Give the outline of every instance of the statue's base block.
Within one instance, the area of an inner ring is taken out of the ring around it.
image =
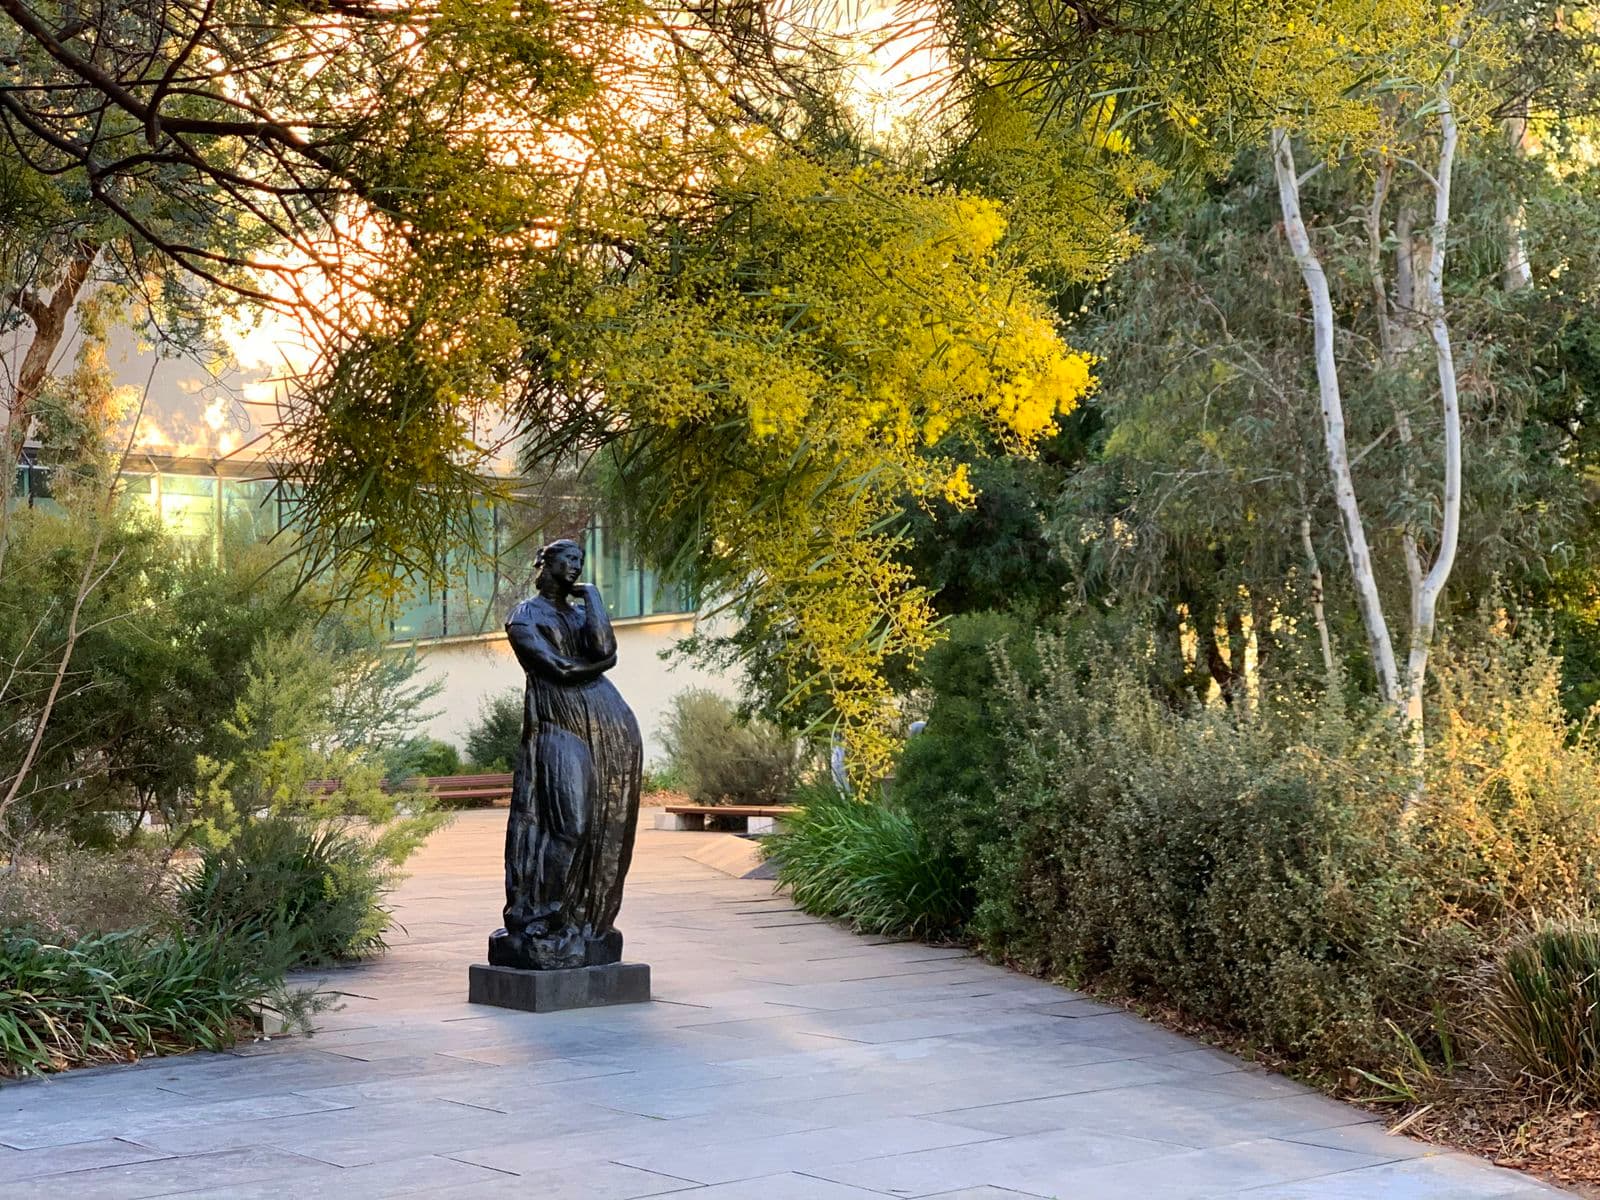
[[[580,1008],[646,1002],[650,1000],[650,967],[641,963],[613,963],[604,965],[548,970],[529,970],[484,964],[472,964],[469,969],[469,1002],[533,1012],[544,1012]]]

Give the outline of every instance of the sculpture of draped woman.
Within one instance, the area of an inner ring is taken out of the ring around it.
[[[504,927],[490,937],[489,962],[496,966],[543,970],[620,963],[623,937],[614,926],[636,835],[643,751],[635,716],[604,674],[616,664],[616,640],[601,596],[593,585],[578,583],[585,560],[582,546],[563,538],[542,548],[537,558],[536,595],[518,605],[507,618],[506,633],[527,678],[522,735],[514,771],[505,856],[506,888]]]

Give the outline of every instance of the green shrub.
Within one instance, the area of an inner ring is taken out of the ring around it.
[[[1010,753],[1003,731],[1011,720],[1010,699],[996,674],[995,653],[1003,650],[1015,670],[1032,675],[1036,624],[1009,613],[985,612],[951,618],[946,627],[947,636],[930,651],[922,668],[922,681],[934,693],[924,730],[907,741],[892,784],[893,799],[927,835],[934,852],[949,860],[964,877],[975,880],[984,845],[1003,834],[996,817],[995,791],[1007,778]]]
[[[667,714],[662,735],[671,766],[678,774],[688,795],[697,803],[755,805],[784,803],[797,785],[801,763],[801,749],[797,740],[776,726],[760,719],[741,720],[727,701],[705,690],[688,690],[675,697]]]
[[[790,821],[788,831],[766,840],[766,851],[778,861],[778,879],[789,888],[796,904],[807,912],[842,919],[859,931],[895,936],[928,937],[950,933],[959,927],[970,905],[965,882],[948,860],[932,850],[928,836],[904,811],[891,804],[855,801],[825,784],[813,784],[796,796],[804,810]]]
[[[453,744],[432,738],[417,737],[407,741],[385,756],[387,768],[385,776],[392,783],[399,783],[416,776],[436,777],[464,774],[460,752]]]
[[[232,935],[260,938],[288,968],[355,958],[387,948],[383,936],[392,919],[380,900],[397,873],[382,845],[335,826],[282,817],[270,817],[245,823],[227,844],[204,852],[198,870],[181,883],[179,897],[183,910],[196,925],[222,928]]]
[[[1335,707],[1281,705],[1244,724],[1219,711],[1174,712],[1154,698],[1137,668],[1111,654],[1092,656],[1086,678],[1081,658],[1062,642],[1042,645],[1044,683],[1033,693],[1012,682],[1013,709],[1027,733],[1012,740],[1014,778],[1001,796],[1000,819],[1010,836],[987,853],[975,925],[985,947],[1034,971],[1173,1004],[1196,1018],[1241,1031],[1279,1053],[1326,1063],[1365,1062],[1388,1041],[1386,997],[1432,993],[1439,963],[1405,945],[1402,935],[1415,893],[1398,819],[1405,792],[1395,749],[1379,728],[1350,724]]]
[[[674,763],[668,762],[663,764],[647,764],[643,771],[641,783],[641,793],[647,795],[654,792],[684,792],[684,781],[681,771]]]
[[[1522,929],[1548,915],[1586,909],[1600,893],[1600,743],[1589,721],[1574,728],[1566,719],[1562,702],[1562,662],[1548,650],[1544,629],[1534,626],[1514,637],[1501,627],[1476,644],[1441,648],[1432,671],[1437,696],[1430,713],[1427,801],[1417,815],[1415,838],[1446,905],[1480,928],[1499,923]]]
[[[1570,740],[1561,716],[1556,664],[1536,639],[1487,641],[1469,654],[1440,649],[1425,792],[1415,808],[1406,752],[1382,714],[1349,713],[1341,701],[1271,690],[1248,711],[1173,707],[1153,697],[1138,654],[1089,652],[1046,638],[1040,685],[1008,684],[1020,732],[1010,740],[1011,775],[998,800],[1006,836],[986,849],[974,927],[987,950],[1043,974],[1164,1003],[1313,1069],[1384,1068],[1407,1054],[1408,1041],[1427,1048],[1470,1032],[1478,1017],[1470,983],[1539,912],[1581,910],[1600,898],[1600,756],[1585,734]]]
[[[1586,1099],[1600,1095],[1600,929],[1582,928],[1547,928],[1506,952],[1485,1004],[1485,1031],[1527,1079]]]
[[[99,1061],[125,1060],[147,1054],[227,1047],[260,1005],[295,1017],[303,1008],[304,998],[283,994],[280,976],[261,964],[253,947],[225,936],[133,931],[85,938],[67,946],[15,935],[0,936],[0,1074],[43,1073]]]
[[[282,551],[261,545],[228,545],[219,559],[191,553],[142,507],[84,503],[55,512],[23,507],[9,516],[0,585],[0,679],[0,764],[21,764],[36,730],[40,735],[28,774],[0,819],[0,852],[41,830],[60,830],[79,845],[109,846],[136,836],[142,813],[178,830],[195,819],[194,802],[208,793],[204,764],[231,761],[237,752],[236,717],[242,704],[252,708],[255,733],[287,738],[309,734],[314,744],[383,759],[412,735],[437,684],[422,684],[417,657],[385,650],[373,633],[366,604],[339,610],[316,585],[305,586],[294,564],[272,565]],[[66,686],[53,693],[50,687],[65,640],[67,616],[79,611]],[[100,580],[77,608],[77,588],[87,573]],[[279,712],[269,715],[260,702],[263,691],[279,700]],[[47,721],[39,725],[45,699],[54,695]],[[114,570],[88,572],[91,559]]]
[[[520,746],[524,711],[524,698],[520,688],[483,699],[477,720],[468,729],[465,736],[465,749],[468,760],[480,772],[509,772],[513,769]]]

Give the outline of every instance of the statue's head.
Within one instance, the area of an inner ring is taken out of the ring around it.
[[[535,588],[542,594],[552,594],[565,595],[571,592],[581,574],[585,560],[585,551],[577,541],[563,538],[550,542],[538,551],[535,560],[536,573]]]

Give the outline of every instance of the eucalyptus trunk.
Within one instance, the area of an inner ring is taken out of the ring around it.
[[[1299,181],[1288,131],[1280,127],[1272,131],[1271,148],[1286,236],[1305,285],[1311,305],[1320,408],[1334,498],[1340,517],[1355,589],[1381,696],[1386,703],[1399,704],[1400,686],[1392,637],[1384,613],[1373,560],[1356,494],[1346,434],[1346,423],[1334,342],[1334,315],[1326,272],[1312,244],[1302,216]]]
[[[1403,676],[1399,671],[1391,631],[1383,611],[1376,572],[1356,494],[1346,436],[1332,302],[1325,270],[1312,244],[1302,214],[1300,183],[1288,130],[1279,127],[1272,132],[1273,163],[1286,237],[1304,282],[1311,308],[1317,378],[1330,477],[1344,532],[1352,576],[1382,699],[1397,710],[1407,735],[1416,782],[1412,803],[1421,796],[1426,750],[1423,700],[1439,605],[1455,563],[1459,539],[1462,492],[1462,438],[1457,378],[1443,284],[1451,221],[1451,183],[1459,133],[1452,99],[1453,71],[1446,70],[1438,80],[1434,110],[1439,129],[1438,154],[1432,173],[1418,167],[1431,189],[1432,205],[1425,269],[1417,288],[1410,208],[1402,201],[1395,221],[1395,283],[1393,304],[1384,263],[1384,214],[1394,182],[1395,164],[1386,153],[1380,161],[1367,214],[1368,255],[1381,365],[1392,368],[1419,343],[1422,324],[1431,342],[1442,415],[1443,490],[1440,499],[1441,524],[1431,563],[1426,563],[1422,537],[1408,519],[1399,531],[1409,598],[1408,652]],[[1402,397],[1393,400],[1393,428],[1402,453],[1402,486],[1408,499],[1414,492],[1422,446],[1416,437]],[[1324,622],[1318,613],[1325,663],[1332,663]],[[1302,527],[1303,541],[1314,566],[1308,520]]]

